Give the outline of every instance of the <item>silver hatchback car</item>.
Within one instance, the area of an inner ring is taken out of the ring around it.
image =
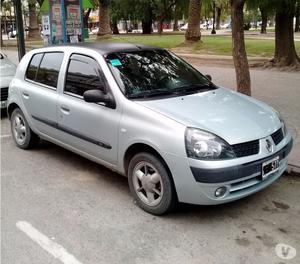
[[[292,147],[292,138],[286,129],[283,121],[275,110],[264,103],[233,91],[214,85],[208,76],[204,76],[187,63],[170,52],[165,50],[146,46],[122,43],[107,43],[105,44],[79,44],[48,47],[34,50],[26,54],[20,63],[9,90],[8,109],[12,134],[17,146],[24,149],[34,146],[40,138],[53,142],[128,177],[129,186],[132,194],[140,207],[149,213],[160,215],[172,209],[177,201],[195,204],[209,205],[230,202],[252,194],[268,186],[283,174],[287,166],[287,157]]]

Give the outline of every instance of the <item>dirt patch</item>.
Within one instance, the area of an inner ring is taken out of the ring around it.
[[[281,209],[286,210],[290,208],[290,206],[284,203],[280,202],[272,201],[276,208],[277,208]]]
[[[281,233],[288,234],[288,231],[286,229],[282,228],[278,228],[278,229]]]
[[[238,245],[242,246],[247,247],[252,243],[246,238],[239,238],[239,237],[235,239],[235,241]]]
[[[274,240],[272,239],[274,238],[266,234],[261,235],[263,236],[257,235],[256,238],[260,240],[261,240],[264,245],[269,248],[273,247],[275,244]]]

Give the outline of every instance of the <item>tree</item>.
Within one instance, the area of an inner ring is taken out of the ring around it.
[[[178,31],[179,29],[178,20],[182,18],[183,16],[187,17],[188,15],[188,5],[186,4],[186,0],[176,0],[176,4],[175,5],[173,17],[174,21],[173,27],[173,31]]]
[[[176,5],[176,0],[162,0],[158,1],[155,1],[156,11],[158,23],[157,29],[158,27],[158,33],[161,34],[163,30],[163,23],[165,19],[169,16],[170,16],[171,10],[174,5]]]
[[[267,32],[266,28],[267,30],[268,16],[268,11],[266,6],[262,5],[259,6],[259,7],[261,15],[261,18],[262,20],[260,33],[262,34],[266,34]]]
[[[110,0],[99,0],[99,30],[97,34],[99,37],[107,35],[111,35],[110,20],[109,10]]]
[[[179,15],[179,7],[178,0],[175,5],[174,14],[174,18],[173,31],[178,31],[179,29],[178,21]]]
[[[37,1],[32,0],[28,0],[29,19],[28,35],[27,38],[30,39],[39,39],[41,38],[39,30],[38,21],[37,11],[37,7],[36,5]]]
[[[216,6],[216,29],[219,30],[221,29],[221,18],[222,14],[224,14],[228,13],[228,9],[229,9],[228,5],[228,1],[226,0],[215,0]]]
[[[220,28],[221,24],[221,18],[222,6],[216,6],[216,30],[220,30],[221,26]]]
[[[296,20],[295,23],[295,32],[299,32],[300,30],[300,1],[298,1],[297,4],[295,15]]]
[[[244,5],[246,0],[230,0],[231,10],[232,32],[233,57],[236,75],[237,85],[237,90],[240,92],[250,96],[251,94],[251,85],[249,68],[246,51],[245,47],[244,36],[244,31],[243,27],[244,23],[243,11]]]
[[[193,42],[199,41],[201,39],[200,24],[200,16],[201,4],[201,0],[190,0],[189,3],[188,22],[188,27],[185,36],[186,41]]]
[[[283,66],[300,67],[300,60],[296,52],[294,41],[294,34],[293,21],[295,12],[296,0],[271,0],[274,5],[276,10],[275,21],[275,52],[273,61],[276,65],[281,67]]]

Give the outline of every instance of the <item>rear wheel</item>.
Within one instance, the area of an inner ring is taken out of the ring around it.
[[[161,215],[173,209],[176,203],[176,199],[175,190],[173,186],[173,183],[164,164],[155,156],[149,153],[139,153],[132,158],[129,164],[128,171],[128,177],[129,185],[131,192],[135,199],[138,205],[144,210],[152,214],[157,215]]]
[[[19,108],[15,108],[11,116],[11,130],[13,138],[15,142],[18,147],[23,149],[27,149],[31,148],[37,144],[39,140],[39,137],[30,129],[29,125],[22,112]]]

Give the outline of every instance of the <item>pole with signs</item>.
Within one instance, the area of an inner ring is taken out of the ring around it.
[[[21,0],[14,0],[15,9],[16,23],[17,38],[18,46],[18,54],[19,62],[25,54],[26,52],[25,47],[24,30],[23,26],[22,9]]]

